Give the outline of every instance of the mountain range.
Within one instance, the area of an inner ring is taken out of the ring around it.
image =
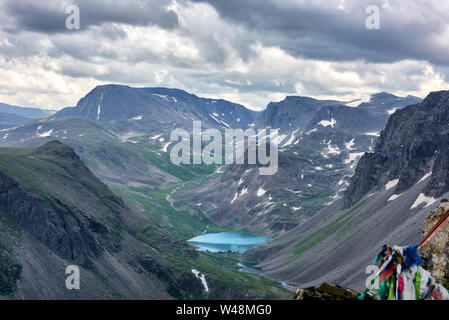
[[[294,286],[316,285],[323,281],[336,282],[358,289],[363,287],[366,276],[363,271],[384,243],[411,244],[417,242],[426,215],[449,190],[447,148],[449,95],[447,91],[433,92],[424,100],[411,96],[400,97],[384,92],[372,95],[369,101],[338,101],[289,96],[282,101],[270,103],[264,111],[256,112],[226,100],[202,98],[178,89],[156,88],[135,88],[117,85],[97,86],[74,106],[37,118],[9,113],[0,108],[0,144],[1,187],[0,259],[5,267],[0,269],[0,295],[18,298],[282,298],[291,294],[279,285],[280,280]],[[204,128],[279,129],[279,171],[273,176],[260,175],[256,165],[176,165],[170,162],[170,132],[177,127],[192,131],[192,120],[201,120]],[[221,255],[199,252],[187,244],[186,240],[202,232],[236,230],[274,237],[269,243],[252,249],[241,256],[229,253]],[[79,263],[90,284],[81,292],[69,292],[63,286],[65,265]],[[239,260],[258,265],[266,278],[236,271]],[[207,288],[197,274],[197,269],[207,280]],[[37,272],[43,275],[37,281],[32,277]]]
[[[54,111],[42,109],[15,106],[3,103],[0,103],[0,130],[17,126],[22,125],[28,122],[31,122],[39,118],[46,118],[56,112]]]
[[[449,165],[447,154],[449,91],[431,92],[422,102],[410,105],[395,112],[391,115],[372,152],[365,153],[358,163],[354,175],[342,197],[302,224],[277,238],[267,245],[258,247],[246,253],[244,259],[249,262],[258,263],[267,276],[303,287],[320,284],[325,281],[346,285],[358,290],[363,289],[367,276],[364,271],[383,244],[404,246],[417,244],[420,240],[423,222],[441,199],[448,197],[449,191],[447,176]]]
[[[263,176],[255,169],[256,165],[229,165],[221,168],[218,174],[196,184],[189,184],[179,189],[172,195],[173,199],[187,201],[201,210],[216,223],[230,228],[245,229],[264,235],[276,235],[286,232],[303,222],[340,197],[348,185],[358,160],[365,152],[372,151],[378,138],[388,119],[390,113],[403,107],[411,102],[416,103],[421,100],[413,97],[400,98],[390,94],[384,93],[373,95],[370,102],[362,103],[363,108],[348,106],[342,102],[322,101],[305,97],[288,97],[279,103],[270,103],[256,124],[256,128],[279,128],[279,170],[274,176]]]
[[[150,132],[171,130],[178,127],[192,130],[192,121],[202,121],[203,127],[236,128],[247,128],[249,124],[253,124],[260,113],[248,109],[243,106],[220,99],[212,99],[202,98],[179,89],[157,88],[136,88],[120,85],[107,85],[96,87],[78,102],[76,106],[63,109],[52,117],[57,118],[72,116],[78,116],[88,118],[94,121],[112,124],[115,129],[123,132],[133,130]]]

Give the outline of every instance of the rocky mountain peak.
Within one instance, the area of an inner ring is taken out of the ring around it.
[[[241,105],[220,99],[214,99],[202,98],[182,90],[162,87],[138,88],[120,85],[104,85],[96,87],[80,100],[75,107],[66,108],[57,113],[54,117],[59,118],[69,116],[78,116],[85,117],[97,122],[106,122],[111,123],[121,131],[143,131],[147,130],[160,132],[175,127],[183,127],[191,130],[192,121],[202,121],[205,126],[211,127],[228,128],[233,127],[246,129],[255,122],[260,113],[248,109]]]
[[[366,153],[359,162],[350,185],[345,194],[345,207],[350,207],[368,193],[380,189],[388,183],[397,179],[396,194],[403,192],[422,179],[430,178],[424,191],[426,196],[438,197],[449,190],[449,151],[448,147],[449,139],[449,91],[433,92],[421,103],[408,106],[392,114],[376,145],[373,153]]]

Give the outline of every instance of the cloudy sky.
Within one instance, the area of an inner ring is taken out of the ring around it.
[[[241,103],[253,109],[262,109],[271,101],[280,101],[287,95],[304,95],[319,98],[350,100],[381,91],[424,97],[429,91],[449,89],[449,1],[443,0],[188,0],[71,0],[67,1],[55,0],[0,0],[0,102],[19,105],[55,109],[73,105],[96,85],[108,83],[118,83],[136,86],[163,86],[180,88],[204,97],[222,98]],[[80,10],[80,30],[67,30],[65,22],[68,16],[65,9],[70,5],[77,5]],[[375,4],[379,8],[380,30],[366,29],[367,6]]]

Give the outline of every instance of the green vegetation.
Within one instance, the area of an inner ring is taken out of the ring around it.
[[[303,253],[319,244],[326,239],[332,235],[336,235],[338,233],[344,233],[346,229],[350,226],[352,217],[363,208],[366,204],[367,200],[363,201],[334,220],[330,222],[325,225],[304,238],[299,244],[291,253],[289,256],[289,260],[295,258]]]
[[[185,210],[178,209],[174,203],[173,207],[166,198],[173,190],[173,188],[162,190],[154,190],[143,187],[113,187],[114,191],[121,196],[128,205],[138,210],[156,222],[167,231],[183,240],[187,240],[201,233],[209,226],[216,227],[214,223],[207,219],[199,209],[183,204],[178,205]]]
[[[12,257],[5,246],[0,242],[0,296],[9,296],[13,294],[17,291],[17,282],[20,278],[22,270],[22,265]]]
[[[74,221],[73,225],[88,219],[95,219],[94,228],[98,228],[94,238],[100,242],[100,250],[106,250],[113,254],[119,251],[121,243],[131,236],[135,238],[133,244],[136,255],[148,255],[148,260],[131,261],[144,266],[168,285],[168,292],[175,297],[201,299],[205,298],[272,299],[291,299],[292,293],[282,287],[279,283],[255,275],[239,272],[237,264],[240,255],[227,255],[207,253],[200,253],[186,243],[186,240],[207,230],[212,231],[224,231],[213,223],[196,207],[184,202],[170,202],[167,198],[174,188],[160,189],[153,189],[142,187],[117,187],[113,188],[122,198],[116,196],[84,166],[71,149],[58,142],[53,142],[36,149],[18,149],[6,148],[0,149],[0,171],[13,180],[26,195],[37,199],[41,205],[50,209],[58,216],[64,216],[64,221]],[[12,295],[17,289],[17,282],[20,278],[22,267],[14,258],[13,254],[6,251],[4,245],[0,250],[0,295]],[[95,255],[88,254],[84,262],[84,267],[103,282],[108,282],[108,277],[100,275],[94,265],[100,262]],[[119,220],[115,214],[133,214],[126,206],[138,210],[151,219],[136,218],[134,225]],[[201,289],[201,284],[192,274],[191,269],[196,269],[205,274],[211,289],[210,296],[205,296]],[[191,287],[188,281],[192,281],[200,291],[189,293]],[[48,249],[60,255],[56,248],[47,246]],[[103,234],[101,230],[105,227],[109,230]],[[197,180],[203,176],[196,174]]]
[[[170,236],[165,235],[152,224],[148,224],[133,228],[132,235],[141,241],[153,247],[159,240],[159,247],[161,237],[165,239],[162,245],[163,254],[160,255],[161,261],[175,278],[179,278],[186,273],[190,274],[192,269],[198,270],[206,275],[206,279],[213,293],[213,299],[291,299],[293,293],[282,287],[279,283],[260,276],[242,272],[240,272],[237,264],[240,258],[240,254],[234,253],[219,253],[199,252],[190,247],[186,247],[184,241],[178,241]],[[204,295],[200,294],[191,298],[198,299],[205,299]]]

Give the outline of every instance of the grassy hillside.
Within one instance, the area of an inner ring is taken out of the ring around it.
[[[16,298],[100,299],[185,298],[189,299],[220,298],[290,298],[291,294],[275,282],[254,275],[237,272],[238,255],[202,254],[186,244],[185,239],[203,228],[209,221],[192,220],[172,208],[166,197],[172,189],[156,190],[128,187],[120,193],[126,195],[126,203],[90,172],[72,149],[57,141],[52,141],[36,149],[0,148],[0,258],[2,262],[0,270],[0,295]],[[75,264],[81,267],[83,278],[83,287],[77,293],[64,288],[65,266]],[[206,292],[201,283],[192,273],[192,268],[204,273],[211,291]],[[163,223],[163,217],[167,217],[167,225]],[[177,238],[172,234],[177,232],[181,235]],[[136,209],[140,204],[142,211]]]

